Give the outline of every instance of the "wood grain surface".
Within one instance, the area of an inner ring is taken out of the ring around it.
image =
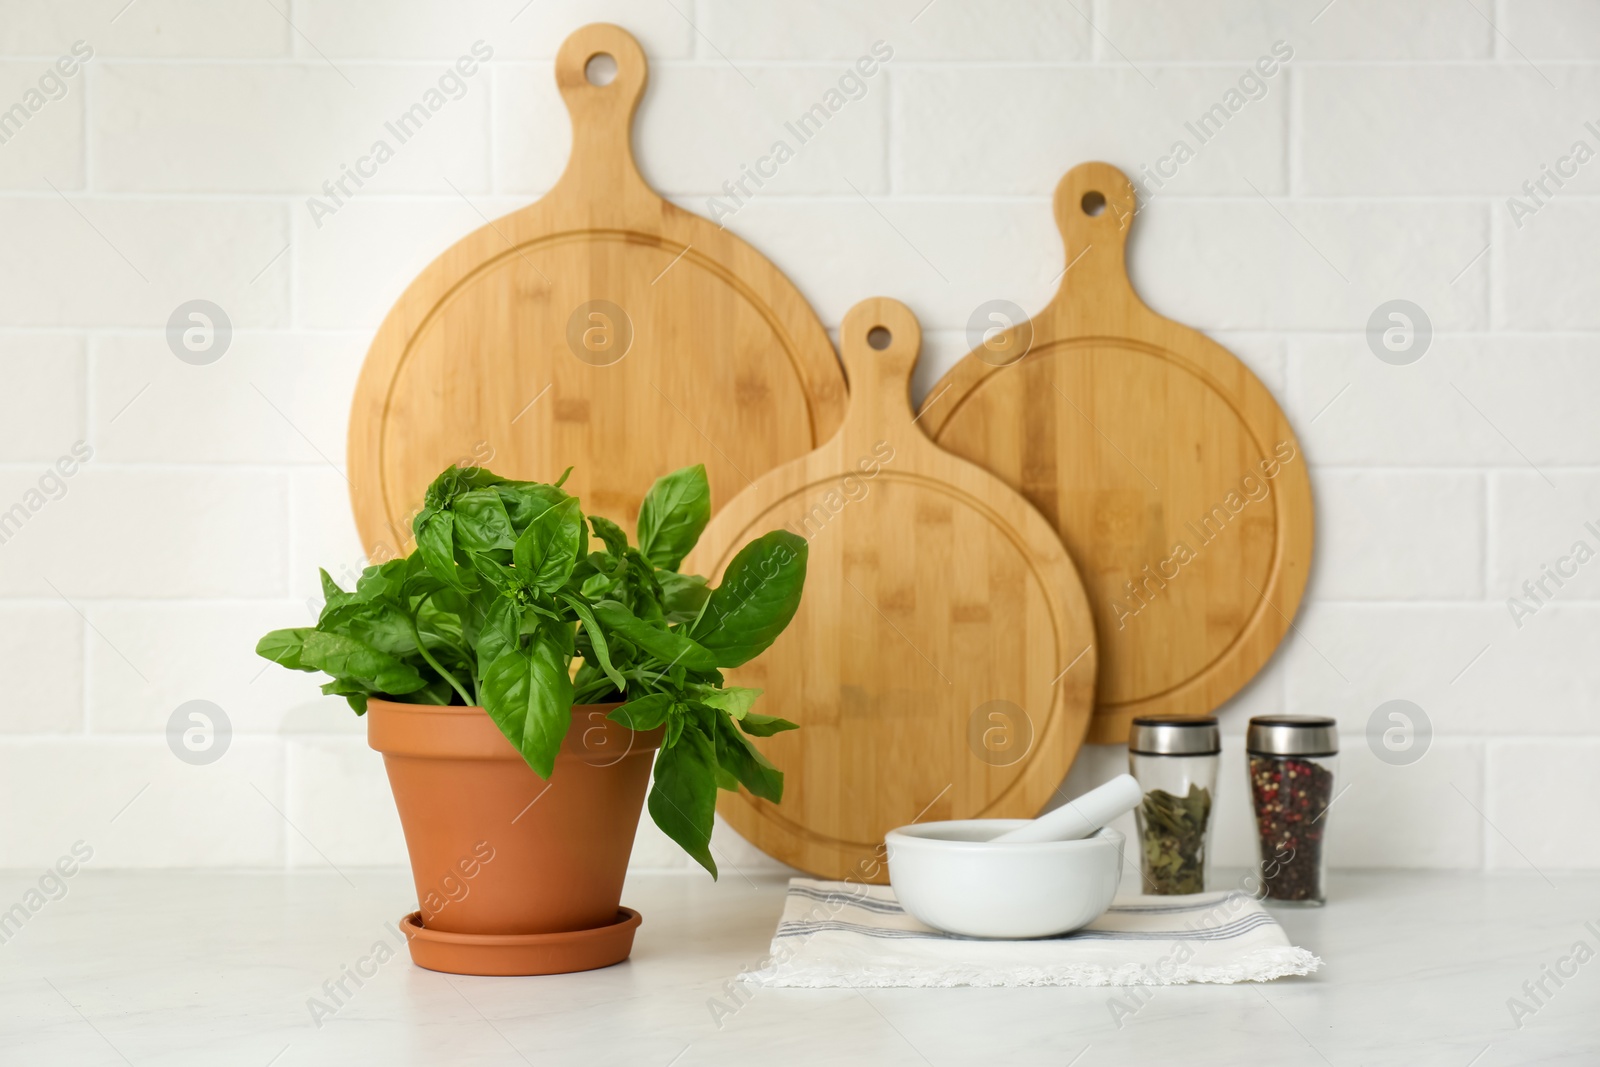
[[[839,433],[813,452],[760,478],[715,517],[685,569],[718,577],[739,546],[768,529],[787,528],[808,539],[809,563],[804,598],[793,624],[764,655],[729,674],[731,683],[765,689],[757,710],[787,717],[802,727],[758,742],[787,777],[782,805],[724,792],[719,809],[734,828],[766,853],[816,875],[881,882],[888,876],[881,854],[884,832],[916,820],[1034,816],[1057,788],[1078,750],[1090,717],[1096,662],[1088,603],[1071,561],[1053,529],[1030,504],[992,475],[933,446],[913,420],[908,391],[921,333],[909,308],[889,299],[871,299],[854,306],[843,322],[839,340],[850,385],[850,408]]]
[[[1305,585],[1313,541],[1313,508],[1305,459],[1284,415],[1266,388],[1237,358],[1207,337],[1153,313],[1135,293],[1126,275],[1125,246],[1136,205],[1133,187],[1119,170],[1105,163],[1086,163],[1071,170],[1058,185],[1053,208],[1065,245],[1065,268],[1058,293],[1041,312],[981,342],[928,392],[919,423],[937,444],[982,466],[1025,495],[1059,530],[1088,589],[1099,633],[1100,681],[1091,742],[1125,742],[1130,718],[1145,713],[1201,714],[1212,711],[1240,689],[1269,659],[1295,614]]]
[[[590,510],[632,527],[641,498],[657,475],[704,461],[715,501],[726,501],[760,474],[817,446],[836,430],[847,400],[843,374],[821,323],[792,284],[751,246],[709,222],[667,203],[643,182],[631,152],[631,121],[646,84],[647,62],[637,42],[619,27],[595,23],[573,33],[561,47],[554,70],[574,128],[571,157],[557,185],[540,201],[473,231],[430,264],[401,296],[375,337],[358,382],[349,431],[349,478],[358,527],[374,559],[407,551],[411,520],[431,479],[450,464],[488,466],[504,476],[553,480],[569,465],[575,468],[568,486]],[[614,57],[617,75],[608,85],[591,84],[585,68],[600,53]]]

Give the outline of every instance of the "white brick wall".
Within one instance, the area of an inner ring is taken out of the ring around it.
[[[1319,551],[1306,607],[1280,655],[1227,710],[1220,860],[1244,864],[1250,848],[1239,743],[1248,715],[1283,710],[1337,715],[1347,741],[1331,855],[1346,866],[1600,868],[1594,771],[1600,756],[1600,560],[1585,565],[1516,620],[1506,604],[1600,524],[1600,160],[1590,161],[1514,219],[1506,202],[1600,127],[1600,6],[1584,0],[1222,1],[1201,6],[1170,0],[826,0],[558,0],[291,0],[0,0],[0,112],[22,98],[79,39],[95,54],[0,150],[0,510],[40,487],[48,465],[83,439],[95,453],[0,550],[0,797],[17,817],[0,827],[0,866],[45,864],[82,836],[109,865],[356,865],[401,861],[402,844],[377,758],[345,707],[250,654],[260,631],[306,620],[318,564],[346,577],[362,565],[341,473],[348,396],[371,333],[407,281],[452,240],[550,187],[570,140],[550,61],[573,27],[603,17],[632,29],[654,62],[636,143],[648,179],[695,211],[880,38],[895,54],[848,109],[728,225],[780,263],[831,326],[862,296],[887,293],[910,302],[929,332],[919,392],[961,353],[971,308],[999,294],[1036,309],[1063,265],[1048,206],[1056,179],[1079,160],[1105,158],[1137,176],[1281,39],[1295,55],[1142,212],[1130,254],[1136,285],[1157,310],[1210,331],[1254,367],[1294,419],[1316,479]],[[496,59],[351,202],[317,225],[304,203],[479,38]],[[226,708],[236,735],[220,763],[195,768],[173,759],[161,734],[176,705],[200,697]],[[1434,747],[1413,767],[1380,763],[1363,739],[1372,709],[1395,697],[1417,701],[1433,719]],[[197,297],[225,307],[236,334],[222,361],[198,368],[172,358],[162,331],[177,304]],[[1421,362],[1398,368],[1373,357],[1364,328],[1377,305],[1400,297],[1424,307],[1436,336]],[[684,859],[645,820],[635,862],[681,868]],[[1087,750],[1073,788],[1115,772],[1120,750]],[[724,865],[745,869],[764,859],[725,834]]]

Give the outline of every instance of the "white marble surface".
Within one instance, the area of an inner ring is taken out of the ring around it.
[[[623,899],[645,915],[631,961],[606,970],[551,978],[459,978],[417,969],[403,954],[386,963],[318,1027],[306,1002],[387,934],[385,925],[413,906],[407,873],[395,870],[266,872],[84,870],[0,947],[0,1063],[70,1065],[503,1065],[869,1064],[873,1065],[1018,1064],[1328,1065],[1435,1064],[1445,1067],[1600,1063],[1600,957],[1582,964],[1518,1029],[1506,1003],[1583,940],[1600,951],[1600,877],[1591,874],[1335,873],[1328,908],[1276,912],[1292,939],[1327,961],[1321,974],[1263,985],[1142,988],[1140,1009],[1116,1025],[1109,1002],[1127,989],[747,990],[730,1000],[729,978],[764,954],[781,901],[782,879],[636,873]],[[21,901],[38,875],[0,872],[0,902]]]

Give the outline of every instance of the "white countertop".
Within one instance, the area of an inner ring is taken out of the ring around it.
[[[724,983],[764,955],[781,904],[783,880],[668,874],[633,875],[622,899],[645,917],[630,961],[606,970],[547,978],[461,978],[417,969],[402,952],[387,962],[318,1027],[307,1002],[381,940],[395,940],[387,925],[415,905],[404,871],[215,872],[211,871],[85,872],[0,946],[0,1063],[92,1065],[518,1065],[870,1064],[874,1067],[983,1063],[1088,1067],[1123,1063],[1281,1065],[1430,1064],[1481,1067],[1535,1063],[1600,1064],[1600,956],[1577,967],[1517,1029],[1506,1002],[1536,980],[1582,940],[1599,953],[1600,875],[1334,873],[1326,909],[1275,911],[1291,939],[1325,959],[1320,974],[1259,985],[1139,987],[1144,1004],[1118,1028],[1108,1003],[1129,989],[744,990],[733,1000]],[[0,903],[22,900],[38,873],[0,871]],[[737,1009],[716,1022],[712,998]]]

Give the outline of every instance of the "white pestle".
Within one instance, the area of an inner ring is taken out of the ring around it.
[[[1050,812],[1023,825],[991,839],[995,843],[1029,843],[1077,840],[1088,837],[1114,819],[1138,806],[1143,798],[1143,792],[1134,777],[1128,774],[1121,775]]]

